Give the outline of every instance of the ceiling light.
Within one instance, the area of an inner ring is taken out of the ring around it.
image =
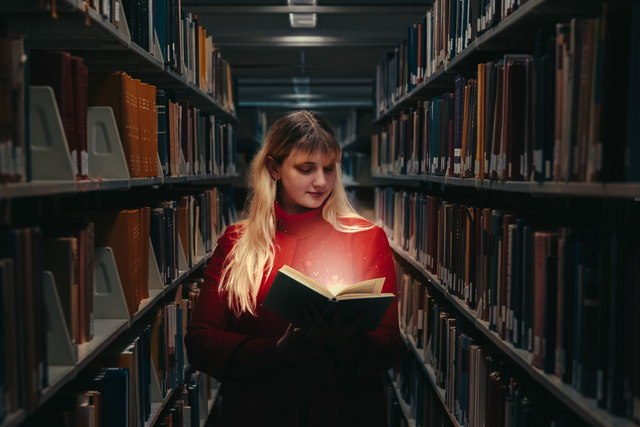
[[[291,93],[287,94],[281,94],[277,96],[278,98],[285,99],[318,99],[323,97],[323,96],[319,94],[303,93]]]
[[[289,16],[290,24],[292,28],[316,28],[317,17],[315,13],[290,13]]]
[[[307,46],[328,46],[340,41],[341,39],[335,37],[321,36],[275,36],[277,37],[265,38],[265,40],[272,44],[284,46],[298,46],[302,47]]]
[[[287,0],[289,6],[303,6],[301,5],[308,6],[314,6],[318,3],[317,2],[316,0]]]

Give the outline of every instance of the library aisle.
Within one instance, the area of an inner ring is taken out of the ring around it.
[[[199,371],[189,361],[185,339],[198,298],[209,292],[207,266],[220,261],[218,238],[244,215],[254,191],[246,180],[249,168],[274,121],[294,111],[311,110],[329,123],[341,148],[341,180],[354,210],[384,231],[393,254],[402,355],[383,374],[387,427],[631,427],[640,425],[640,11],[638,0],[21,0],[0,5],[0,427],[225,427],[235,424],[224,415],[225,390],[238,385]],[[228,365],[235,355],[220,354]]]

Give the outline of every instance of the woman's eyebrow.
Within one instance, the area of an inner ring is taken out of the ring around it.
[[[314,166],[318,163],[310,161],[308,161],[304,162],[296,163],[296,166],[302,166],[309,165]],[[335,161],[324,165],[324,167],[330,167],[335,165],[336,163]]]

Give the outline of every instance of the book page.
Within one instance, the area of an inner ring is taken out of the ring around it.
[[[287,265],[284,265],[279,271],[286,274],[305,286],[326,297],[329,299],[333,299],[334,295],[321,284],[310,277]]]
[[[355,293],[351,294],[341,295],[335,298],[340,301],[355,299],[379,298],[385,298],[394,297],[395,295],[391,293]]]
[[[339,296],[351,294],[378,294],[381,292],[385,279],[384,277],[380,278],[370,279],[353,284],[347,286],[337,293],[336,292],[336,297]]]

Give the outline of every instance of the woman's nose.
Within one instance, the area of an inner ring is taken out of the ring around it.
[[[326,183],[326,178],[324,172],[319,172],[316,176],[313,182],[314,185],[317,186],[324,186]]]

